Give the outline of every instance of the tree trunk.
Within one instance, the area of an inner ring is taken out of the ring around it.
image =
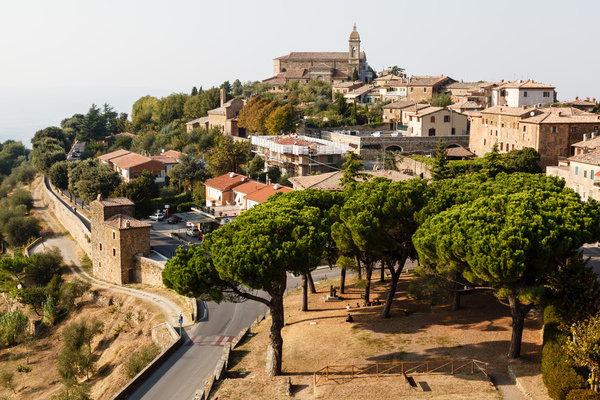
[[[345,294],[345,285],[346,273],[346,269],[341,269],[340,278],[340,294]]]
[[[303,274],[302,277],[302,296],[301,307],[301,311],[308,311],[308,281],[307,274]]]
[[[356,261],[357,261],[358,275],[358,279],[361,280],[362,278],[362,269],[360,260],[357,256]]]
[[[379,264],[381,264],[380,277],[380,282],[385,282],[385,270],[384,263],[383,261]]]
[[[369,304],[370,300],[370,286],[373,269],[373,268],[372,264],[365,268],[366,276],[367,283],[366,284],[364,296],[364,302]]]
[[[508,354],[508,358],[516,358],[520,357],[523,330],[525,317],[532,307],[533,302],[522,308],[519,300],[515,294],[511,293],[508,297],[509,303],[511,309],[512,323],[512,333],[510,347]]]
[[[317,293],[315,286],[314,281],[312,277],[311,273],[309,273],[307,274],[310,291],[310,293],[314,294]]]
[[[461,294],[459,290],[461,285],[460,285],[456,283],[454,285],[453,297],[452,310],[455,311],[460,310],[461,306]]]
[[[269,306],[272,319],[269,350],[267,354],[268,358],[267,363],[267,372],[269,376],[276,376],[281,375],[282,369],[282,351],[283,341],[281,331],[284,326],[284,317],[283,294],[271,298]]]
[[[397,288],[397,284],[400,276],[403,270],[407,258],[404,254],[397,264],[396,270],[392,262],[388,263],[388,268],[390,272],[391,276],[391,280],[385,304],[381,314],[382,318],[389,318],[393,301],[394,299]]]

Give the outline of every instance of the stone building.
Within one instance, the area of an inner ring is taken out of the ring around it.
[[[368,71],[368,66],[365,52],[360,50],[360,38],[355,24],[348,41],[348,52],[292,52],[287,55],[274,59],[274,76],[263,81],[263,83],[270,85],[274,88],[281,86],[289,81],[295,80],[302,84],[307,82],[311,79],[317,79],[335,83],[351,80],[354,72],[356,70],[360,80],[364,82],[372,80],[372,73]]]
[[[245,100],[239,98],[235,98],[227,102],[225,89],[220,89],[220,107],[208,111],[208,115],[191,121],[186,124],[186,130],[188,133],[197,128],[203,128],[208,131],[215,127],[219,129],[223,134],[227,136],[246,137],[246,130],[237,126],[237,117],[245,104]]]
[[[90,203],[91,221],[92,266],[94,276],[112,283],[121,284],[136,281],[136,262],[135,257],[139,255],[148,256],[150,252],[150,225],[134,218],[135,204],[128,199],[124,198],[115,198],[113,199],[99,199]]]
[[[570,157],[572,144],[582,141],[584,134],[597,131],[600,126],[600,115],[589,113],[570,107],[529,108],[525,107],[507,107],[495,106],[483,110],[471,116],[470,135],[470,150],[478,156],[482,156],[491,150],[496,142],[500,152],[506,152],[527,147],[533,148],[541,154],[541,168],[557,164],[559,157]]]

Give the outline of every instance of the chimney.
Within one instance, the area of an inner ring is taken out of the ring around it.
[[[226,92],[224,88],[221,88],[220,91],[220,105],[222,108],[226,101]]]
[[[586,135],[585,133],[583,136],[583,141],[587,141],[588,137],[587,133]]]
[[[130,221],[125,221],[125,228],[130,228],[131,226]]]

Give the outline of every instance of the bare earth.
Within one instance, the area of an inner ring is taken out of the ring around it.
[[[232,354],[227,379],[218,385],[218,391],[212,395],[211,399],[283,399],[286,379],[290,379],[294,397],[300,399],[393,399],[411,398],[434,399],[518,399],[525,398],[508,379],[507,366],[512,365],[525,389],[533,399],[549,400],[540,372],[541,334],[541,311],[534,309],[527,320],[523,336],[522,357],[517,361],[506,358],[511,334],[509,309],[489,294],[474,294],[462,297],[462,310],[453,312],[445,306],[433,309],[405,297],[405,289],[410,277],[404,276],[401,281],[391,319],[382,320],[379,315],[383,306],[357,308],[363,289],[349,287],[342,302],[323,302],[330,284],[337,285],[337,281],[323,282],[317,288],[318,293],[309,296],[309,312],[300,313],[300,292],[295,290],[286,299],[287,326],[283,329],[283,377],[269,378],[264,373],[270,321],[269,317],[254,329],[254,336],[244,341]],[[418,385],[417,390],[410,390],[402,376],[380,377],[371,376],[352,379],[320,380],[314,392],[313,387],[313,373],[328,365],[403,361],[447,360],[466,358],[489,363],[489,373],[494,383],[504,383],[499,391],[483,373],[433,374],[412,374]],[[386,284],[374,283],[374,298],[385,299]],[[345,322],[348,312],[354,317],[354,323]],[[351,311],[346,309],[347,303],[352,306]]]

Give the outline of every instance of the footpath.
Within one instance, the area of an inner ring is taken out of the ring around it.
[[[180,307],[172,301],[162,296],[136,289],[121,286],[102,281],[93,277],[83,270],[78,253],[82,252],[77,243],[69,235],[63,235],[65,229],[51,212],[47,208],[44,204],[42,199],[43,181],[38,178],[34,183],[33,197],[34,199],[34,208],[52,231],[59,236],[43,240],[31,249],[32,253],[45,251],[45,248],[50,248],[55,246],[60,249],[65,263],[70,269],[75,276],[82,280],[88,281],[99,288],[129,295],[149,302],[155,305],[163,312],[166,318],[173,326],[177,326],[180,313],[184,314],[184,322],[192,324],[186,312],[183,312]]]

